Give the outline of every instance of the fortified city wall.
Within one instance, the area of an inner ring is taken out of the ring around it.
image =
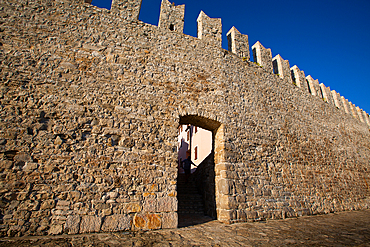
[[[100,9],[80,0],[1,0],[0,5],[0,99],[1,103],[0,138],[0,236],[35,235],[177,228],[177,127],[181,124],[197,125],[213,132],[213,153],[202,168],[206,191],[214,193],[206,204],[209,214],[226,223],[254,220],[275,219],[350,210],[358,210],[370,207],[370,144],[369,115],[300,70],[279,55],[272,59],[271,51],[258,42],[252,46],[255,63],[250,61],[248,37],[232,28],[228,34],[230,52],[221,48],[222,30],[221,19],[210,18],[202,11],[198,19],[198,38],[182,34],[184,7],[171,5],[167,0],[162,1],[159,27],[138,21],[141,0],[113,0],[112,10]]]

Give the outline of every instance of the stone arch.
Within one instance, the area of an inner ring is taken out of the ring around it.
[[[216,176],[220,171],[216,170],[224,161],[224,128],[223,124],[216,120],[201,116],[197,115],[184,115],[179,117],[179,125],[185,125],[189,124],[203,128],[212,132],[212,151],[210,155],[204,160],[197,170],[196,176],[197,184],[201,189],[204,203],[205,214],[213,218],[218,218],[217,211],[217,198],[216,198],[218,194],[216,190],[217,186],[217,182],[218,177]]]

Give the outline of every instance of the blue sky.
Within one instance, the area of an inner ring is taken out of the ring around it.
[[[197,25],[196,20],[201,10],[213,18],[222,18],[223,32],[223,48],[227,49],[226,33],[234,25],[240,32],[249,36],[250,47],[258,40],[267,48],[271,48],[273,56],[279,54],[285,59],[289,60],[291,66],[296,65],[307,74],[335,90],[350,101],[370,114],[370,79],[369,75],[370,67],[370,0],[312,0],[308,1],[284,0],[262,0],[256,1],[240,0],[236,1],[204,0],[199,1],[189,0],[175,0],[176,5],[185,4],[185,22],[184,33],[196,37],[197,33]],[[161,0],[143,0],[139,19],[144,22],[156,25],[158,24]],[[99,7],[110,8],[111,0],[93,0],[92,4]]]

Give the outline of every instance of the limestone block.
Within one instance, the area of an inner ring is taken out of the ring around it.
[[[60,223],[60,225],[52,225],[49,230],[48,233],[50,235],[58,235],[62,233],[63,231],[63,227]]]
[[[65,231],[69,234],[78,234],[79,232],[81,217],[77,215],[68,215],[67,218],[65,225]]]
[[[221,222],[230,224],[232,219],[236,219],[237,214],[236,210],[231,210],[219,209],[218,207],[217,212],[217,219]]]
[[[132,217],[128,215],[110,215],[112,216],[107,216],[105,219],[101,229],[103,231],[120,231],[129,230],[131,229],[132,221]]]
[[[235,197],[233,196],[224,195],[220,194],[219,199],[218,197],[219,202],[217,206],[221,207],[220,208],[229,210],[232,209],[237,209],[238,205]]]
[[[125,212],[128,213],[136,213],[141,211],[142,209],[142,205],[141,207],[140,203],[136,202],[131,202],[133,203],[129,203],[125,204]]]
[[[31,162],[33,161],[31,155],[29,153],[25,152],[21,152],[17,153],[14,157],[14,161],[23,162]]]
[[[162,0],[160,14],[159,20],[158,27],[178,32],[183,33],[184,23],[185,5],[182,5],[176,6],[171,3],[167,0]]]
[[[79,233],[84,233],[99,232],[101,227],[102,222],[102,218],[97,216],[92,216],[88,215],[90,216],[82,216],[81,222],[80,225]]]
[[[47,201],[43,201],[40,207],[40,209],[44,210],[45,209],[51,209],[55,207],[55,200],[45,200]]]
[[[226,179],[220,179],[217,183],[218,187],[218,191],[222,194],[225,195],[229,195],[233,194],[234,190],[234,182],[232,180]]]
[[[172,212],[168,213],[163,213],[162,216],[162,228],[164,229],[173,228],[177,228],[178,226],[178,214],[175,212]]]
[[[248,35],[244,35],[242,34],[233,26],[229,31],[227,34],[228,44],[228,50],[233,53],[242,58],[249,61],[250,59]]]
[[[222,43],[222,26],[221,19],[219,18],[211,18],[206,15],[203,11],[201,11],[197,19],[198,27],[198,35],[197,33],[198,38],[210,45],[214,45],[220,47],[221,47]]]
[[[175,197],[163,197],[158,199],[158,212],[172,212],[177,211],[177,204],[178,206],[177,198]]]
[[[159,214],[151,214],[147,213],[145,214],[135,214],[134,218],[133,219],[133,224],[136,229],[147,230],[161,229],[160,228],[162,223],[161,218]]]
[[[273,67],[274,73],[279,75],[280,78],[284,79],[289,83],[293,83],[292,77],[291,75],[289,62],[288,60],[284,60],[278,53],[272,60]]]
[[[157,199],[152,198],[148,198],[146,199],[145,199],[143,207],[143,211],[148,212],[158,212],[158,208],[157,206],[158,204]]]

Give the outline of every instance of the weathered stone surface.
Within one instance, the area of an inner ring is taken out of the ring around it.
[[[158,204],[157,208],[158,212],[172,212],[177,211],[177,198],[175,197],[161,197],[163,198],[159,198],[157,202]]]
[[[56,235],[61,234],[63,230],[63,226],[61,225],[52,225],[49,230],[48,233],[48,234],[52,235]]]
[[[162,221],[160,216],[159,214],[155,214],[147,213],[145,214],[135,214],[134,219],[133,217],[133,222],[135,229],[150,230],[158,229],[161,228]]]
[[[178,224],[178,214],[176,212],[173,212],[169,213],[163,213],[162,216],[162,227],[163,229],[170,228],[177,228]]]
[[[65,225],[65,231],[69,234],[75,234],[79,233],[80,227],[81,217],[77,215],[69,215],[67,218]]]
[[[86,233],[95,232],[99,232],[101,227],[102,222],[102,218],[97,216],[82,216],[80,225],[79,229],[79,233]]]
[[[104,220],[101,230],[106,232],[109,231],[119,231],[130,230],[131,228],[132,221],[132,217],[128,215],[114,215],[110,216],[107,216]]]

